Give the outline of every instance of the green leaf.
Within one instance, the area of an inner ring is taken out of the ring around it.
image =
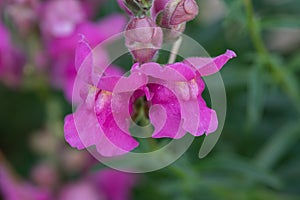
[[[291,71],[300,71],[300,51],[299,51],[295,53],[289,61],[288,64],[289,69],[291,69]]]
[[[300,22],[299,17],[291,16],[272,16],[268,18],[264,17],[261,22],[261,26],[266,29],[275,28],[300,28]]]
[[[250,74],[248,80],[248,100],[247,104],[248,124],[248,128],[251,129],[256,126],[260,121],[262,117],[264,107],[264,103],[265,85],[264,71],[261,65],[257,64],[258,65],[253,66],[249,73]]]
[[[254,164],[243,158],[239,157],[235,155],[227,155],[223,153],[223,155],[218,157],[217,158],[217,159],[212,162],[210,168],[220,171],[221,170],[226,170],[224,171],[230,172],[230,177],[234,179],[235,177],[238,185],[239,185],[244,183],[247,188],[249,185],[249,183],[253,183],[257,182],[262,183],[274,188],[281,188],[282,184],[278,178],[272,174],[258,167]],[[240,178],[242,175],[244,182],[243,180],[242,182]],[[229,173],[224,173],[225,175]]]
[[[266,144],[259,152],[254,160],[255,160],[256,165],[264,169],[268,170],[274,167],[277,162],[286,154],[292,146],[296,144],[300,137],[300,122],[298,119],[296,122],[290,123],[287,124],[278,131]]]

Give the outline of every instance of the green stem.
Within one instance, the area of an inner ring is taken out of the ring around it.
[[[265,67],[270,73],[276,81],[278,85],[280,85],[290,98],[299,112],[300,112],[300,96],[299,92],[297,88],[297,83],[295,78],[289,78],[293,76],[293,75],[289,73],[286,69],[282,67],[272,59],[272,57],[266,47],[261,36],[261,31],[259,27],[259,23],[256,17],[255,18],[252,2],[251,0],[243,0],[246,11],[247,19],[247,24],[249,31],[250,37],[256,50],[258,54],[260,59]]]
[[[174,43],[172,49],[170,53],[170,56],[168,62],[170,64],[174,63],[176,60],[177,55],[179,50],[182,43],[182,37],[179,37]]]
[[[257,20],[254,15],[253,5],[252,4],[251,0],[244,0],[244,4],[246,9],[247,19],[248,27],[252,41],[257,51],[263,60],[268,58],[268,52],[261,37],[260,32],[258,25]]]

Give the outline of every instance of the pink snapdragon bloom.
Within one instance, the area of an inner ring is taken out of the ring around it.
[[[14,46],[13,45],[10,37],[9,32],[5,26],[0,22],[0,79],[5,83],[10,86],[14,86],[19,85],[22,74],[23,67],[25,63],[25,59],[22,53]]]
[[[155,129],[152,137],[157,138],[167,137],[177,139],[183,137],[187,131],[188,132],[195,136],[199,136],[205,133],[207,135],[215,131],[218,126],[217,116],[214,110],[207,107],[205,102],[201,95],[205,87],[204,83],[201,76],[206,76],[218,72],[225,64],[229,60],[237,55],[232,51],[228,50],[226,53],[214,58],[203,58],[199,57],[195,58],[188,58],[182,62],[167,65],[163,67],[156,63],[146,63],[136,68],[132,69],[132,71],[139,71],[149,77],[149,82],[147,85],[150,95],[150,99],[145,92],[148,102],[150,102],[149,118]]]
[[[41,24],[43,32],[46,48],[46,54],[51,64],[51,76],[53,85],[59,88],[63,88],[67,100],[72,101],[72,93],[74,82],[76,75],[75,65],[74,61],[76,45],[80,35],[84,35],[93,48],[94,47],[111,36],[124,30],[126,19],[122,15],[114,14],[104,18],[97,22],[92,22],[87,20],[84,8],[78,1],[68,0],[56,0],[48,3],[43,7],[44,17]],[[106,63],[107,59],[107,55],[105,51],[101,51],[102,58],[102,62]],[[68,12],[65,12],[65,8],[68,8]],[[75,15],[71,15],[68,13],[76,13]],[[61,7],[61,3],[66,7]]]
[[[200,76],[210,75],[219,71],[228,60],[236,56],[233,51],[228,50],[226,53],[214,58],[188,58],[183,62],[162,66],[157,63],[134,64],[131,70],[131,74],[127,77],[116,76],[102,76],[94,73],[92,58],[86,59],[78,72],[80,77],[88,83],[88,87],[82,85],[80,80],[77,84],[77,88],[83,95],[83,102],[77,109],[75,113],[66,117],[64,129],[66,141],[73,147],[80,149],[86,148],[95,145],[98,152],[104,156],[114,156],[123,154],[132,150],[139,144],[130,134],[129,130],[131,119],[137,112],[134,107],[136,100],[142,97],[146,98],[146,109],[149,110],[149,119],[154,127],[153,138],[161,138],[165,137],[177,139],[183,137],[187,131],[196,136],[213,132],[217,129],[218,123],[217,116],[214,110],[208,108],[201,95],[205,85]],[[82,47],[77,50],[81,53],[80,59],[93,53],[86,51],[88,49],[88,43],[81,43]]]

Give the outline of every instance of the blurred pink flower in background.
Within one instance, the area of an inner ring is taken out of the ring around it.
[[[14,46],[11,40],[10,34],[7,28],[0,22],[0,77],[1,81],[2,81],[8,85],[14,87],[18,85],[21,81],[23,68],[25,63],[25,57],[21,52],[21,51]]]
[[[10,16],[16,27],[23,35],[29,34],[34,29],[38,22],[38,11],[40,3],[40,0],[12,0],[8,2],[4,11]]]
[[[112,14],[98,21],[94,22],[88,19],[85,10],[84,4],[78,1],[66,0],[56,0],[54,1],[47,2],[42,7],[42,20],[40,25],[42,30],[46,51],[44,54],[48,59],[51,64],[51,77],[53,85],[64,90],[66,98],[71,102],[72,100],[72,93],[76,72],[74,60],[76,45],[80,39],[80,35],[84,35],[91,45],[93,47],[113,35],[120,32],[124,29],[126,22],[126,18],[119,14]],[[108,60],[104,57],[108,56],[103,50],[103,60]],[[66,8],[68,8],[68,12],[64,12]]]
[[[32,176],[34,183],[29,180],[23,181],[22,179],[16,178],[13,174],[13,169],[8,166],[1,157],[0,166],[0,192],[5,200],[81,200],[85,199],[90,200],[129,200],[131,196],[131,192],[138,180],[136,175],[125,173],[110,169],[103,169],[94,173],[84,174],[75,180],[63,181],[62,177],[59,177],[58,171],[52,168],[50,163],[43,163],[33,167]],[[58,182],[58,178],[61,180]]]
[[[2,155],[0,155],[0,192],[3,196],[4,200],[50,200],[50,195],[47,190],[45,190],[41,188],[35,187],[32,183],[25,181],[17,179],[13,174],[12,169],[10,169],[8,165],[3,161]]]
[[[34,182],[37,185],[42,188],[50,188],[55,187],[56,184],[58,184],[58,177],[57,170],[54,165],[49,162],[41,162],[37,164],[31,169],[31,178]]]
[[[80,200],[84,199],[91,200],[104,200],[106,199],[100,191],[91,183],[87,181],[79,181],[81,182],[71,183],[62,188],[60,194],[58,198],[58,200]]]
[[[128,174],[109,169],[101,170],[95,174],[91,175],[87,177],[82,177],[80,180],[72,181],[68,183],[60,184],[59,187],[58,192],[53,192],[53,188],[48,188],[35,186],[29,182],[23,182],[20,180],[15,180],[8,170],[2,166],[0,166],[0,173],[1,177],[0,184],[0,190],[5,200],[53,200],[57,199],[62,200],[80,200],[84,199],[93,200],[129,200],[130,198],[131,191],[136,183],[137,180],[135,176],[136,175]],[[40,179],[45,178],[41,176]]]
[[[105,169],[99,171],[95,173],[90,174],[87,178],[77,182],[66,185],[61,190],[60,196],[59,200],[80,200],[84,199],[93,200],[129,200],[131,196],[131,191],[136,183],[138,178],[134,175],[109,169]]]
[[[71,35],[75,30],[77,25],[85,21],[86,17],[83,9],[80,2],[76,0],[54,0],[52,1],[48,1],[42,5],[41,13],[42,17],[41,29],[43,30],[44,34],[49,34],[54,37],[62,37]],[[68,12],[65,10],[68,9]]]
[[[94,182],[98,187],[99,190],[103,191],[103,194],[110,200],[127,200],[131,199],[131,192],[134,187],[137,183],[138,179],[137,175],[122,172],[114,170],[109,169],[105,169],[91,175]]]

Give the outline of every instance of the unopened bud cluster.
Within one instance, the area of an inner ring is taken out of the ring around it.
[[[172,41],[173,42],[184,32],[186,23],[196,17],[198,13],[198,6],[195,0],[124,0],[119,0],[119,5],[131,15],[131,20],[127,26],[125,35],[127,48],[129,49],[135,61],[141,63],[149,62],[154,58],[156,53],[161,47],[163,41],[168,42]],[[163,28],[163,32],[161,28]]]

